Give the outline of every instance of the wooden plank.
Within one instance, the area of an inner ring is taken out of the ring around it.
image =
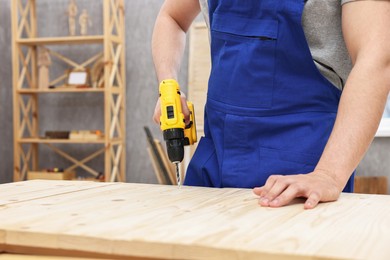
[[[113,158],[113,169],[111,173],[111,177],[110,181],[113,182],[116,180],[119,181],[125,181],[121,179],[121,175],[119,174],[118,173],[119,167],[119,163],[121,156],[121,154],[124,149],[123,150],[123,145],[118,145],[116,151],[115,150],[113,146],[111,146],[112,153],[110,154],[114,155]]]
[[[25,255],[7,254],[0,254],[0,259],[15,260],[57,260],[85,260],[85,258],[71,257],[57,257],[51,256],[33,255]]]
[[[110,130],[111,120],[111,106],[112,96],[111,92],[112,86],[109,81],[110,77],[110,73],[112,68],[113,57],[111,57],[110,51],[110,47],[112,44],[110,37],[111,36],[110,32],[108,28],[110,19],[110,11],[109,0],[103,0],[103,37],[104,59],[105,66],[104,69],[104,86],[105,90],[104,95],[104,123],[105,143],[106,147],[110,147],[110,137],[108,134]],[[111,179],[111,151],[110,149],[105,153],[104,160],[104,172],[106,181]]]
[[[386,176],[367,177],[359,176],[355,176],[354,191],[356,193],[377,194],[388,194],[388,181]]]
[[[39,100],[37,95],[32,95],[33,103],[33,114],[32,118],[33,124],[33,134],[30,136],[38,137],[40,129],[39,122],[40,118],[39,111]],[[32,46],[32,60],[31,62],[32,66],[31,71],[33,84],[32,88],[38,88],[38,83],[39,79],[38,74],[38,48]],[[37,37],[37,19],[36,0],[30,0],[31,4],[30,15],[31,33],[31,37]],[[37,170],[39,166],[39,155],[38,144],[32,144],[32,152],[31,169]]]
[[[56,252],[60,251],[60,253],[67,256],[54,256],[48,252],[48,254],[42,255],[39,250],[35,250],[34,248],[23,248],[19,247],[15,250],[24,252],[20,254],[13,254],[9,253],[1,254],[0,252],[0,259],[13,260],[72,260],[97,260],[108,259],[113,260],[111,259],[134,260],[156,260],[155,258],[151,259],[152,258],[128,257],[124,258],[118,257],[114,257],[114,258],[110,255],[103,255],[99,254],[78,252],[70,251],[56,250]],[[11,250],[14,248],[9,248],[6,250]]]
[[[61,252],[91,252],[119,257],[134,256],[170,259],[390,259],[390,196],[358,194],[342,194],[337,202],[321,204],[313,210],[304,210],[301,202],[277,209],[260,207],[256,196],[248,189],[219,189],[184,186],[180,189],[174,186],[120,183],[109,185],[51,196],[23,202],[9,204],[1,208],[0,231],[5,232],[2,248],[15,247],[27,247],[45,251],[44,249]],[[48,183],[26,182],[25,191],[44,184],[48,189]],[[0,184],[0,191],[4,188]]]
[[[97,186],[96,183],[77,181],[65,181],[43,180],[32,180],[34,181],[9,183],[0,185],[0,206],[8,204],[15,203],[32,200],[45,197],[54,196],[61,194],[89,189],[94,188],[98,188],[102,186],[111,185],[110,183],[99,183]]]
[[[190,31],[189,54],[188,98],[192,103],[193,101],[196,118],[196,123],[198,139],[205,134],[203,132],[204,126],[203,118],[204,114],[204,108],[206,101],[208,83],[211,67],[209,36],[209,30],[204,22],[199,22],[192,25]],[[197,144],[191,146],[191,158],[196,148]]]
[[[84,92],[86,93],[90,92],[94,93],[93,92],[103,93],[105,89],[101,88],[84,88],[64,87],[58,87],[54,89],[21,89],[17,91],[20,94],[29,94],[48,93],[64,93],[68,92],[80,93]]]
[[[64,37],[47,37],[18,39],[16,42],[19,44],[24,45],[38,46],[39,45],[51,45],[72,44],[99,44],[103,43],[104,37],[101,35],[96,35],[92,36],[78,36],[68,37],[70,36]]]
[[[121,84],[118,84],[121,95],[121,99],[120,120],[121,126],[120,130],[121,132],[120,136],[122,137],[123,142],[123,146],[126,147],[125,141],[126,139],[126,112],[127,108],[126,101],[126,56],[125,52],[126,50],[125,19],[125,4],[124,0],[120,0],[118,9],[120,21],[120,28],[118,28],[120,41],[123,47],[121,53],[120,64]],[[120,163],[120,172],[122,180],[126,181],[126,149],[123,149],[122,156]],[[119,42],[115,40],[115,36],[114,35],[112,41]],[[115,86],[113,86],[111,91],[114,91]],[[131,89],[132,87],[130,84],[129,86]]]
[[[20,63],[18,55],[18,51],[20,50],[20,46],[15,42],[19,39],[18,30],[18,22],[19,18],[18,5],[18,1],[11,1],[11,8],[12,30],[12,73],[13,95],[13,122],[14,150],[13,154],[14,164],[13,180],[17,181],[21,180],[21,175],[20,171],[21,167],[21,160],[19,156],[19,151],[20,147],[16,140],[20,137],[20,112],[19,101],[19,97],[17,91],[17,85],[19,80],[20,74]]]
[[[24,4],[19,0],[14,1],[17,2],[18,6],[19,13],[21,20],[20,18],[20,22],[18,30],[18,36],[22,36],[24,31],[28,37],[31,37],[31,31],[28,17],[30,6],[31,8],[31,1],[28,1]]]
[[[159,184],[165,184],[163,176],[161,176],[161,171],[160,171],[158,163],[154,153],[152,150],[151,146],[147,147],[147,150],[152,163],[152,166],[155,173],[155,175]]]
[[[6,231],[4,230],[0,230],[0,253],[4,252],[4,249],[3,251],[2,246],[6,244]]]
[[[88,172],[90,174],[96,177],[99,176],[99,172],[90,167],[83,163],[78,159],[77,159],[61,149],[53,145],[49,144],[46,145],[52,150],[59,155],[64,158],[81,168]]]
[[[175,168],[174,164],[170,162],[168,156],[163,147],[161,142],[159,140],[155,139],[154,141],[158,152],[163,162],[165,168],[169,176],[169,178],[171,182],[171,184],[176,185],[177,185],[176,175]]]
[[[162,155],[159,151],[155,139],[154,139],[150,130],[146,125],[144,128],[147,139],[148,145],[153,153],[152,161],[157,164],[159,171],[159,175],[163,180],[164,181],[159,183],[164,184],[166,184],[171,185],[172,183],[170,179],[170,177],[169,168],[166,168],[164,164],[164,159]]]
[[[75,143],[92,144],[101,144],[105,142],[105,140],[103,139],[99,139],[95,140],[91,139],[53,139],[35,138],[22,138],[17,140],[18,143],[42,143],[46,144],[57,143],[64,143],[71,144]],[[118,143],[121,141],[117,138],[113,138],[115,139],[109,139],[113,141],[110,143]]]

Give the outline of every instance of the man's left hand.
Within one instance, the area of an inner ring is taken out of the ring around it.
[[[309,174],[289,175],[274,175],[270,176],[263,187],[255,188],[253,190],[256,195],[260,196],[259,201],[259,205],[266,207],[279,207],[287,205],[294,199],[300,197],[307,198],[304,205],[304,209],[311,209],[317,206],[319,202],[328,202],[337,200],[342,190],[337,186],[339,186],[338,182],[329,175],[321,171],[315,171]]]

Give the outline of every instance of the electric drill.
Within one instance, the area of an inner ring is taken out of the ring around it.
[[[187,105],[190,111],[190,121],[188,125],[185,124],[185,119],[182,110],[179,85],[174,79],[169,79],[161,81],[159,88],[161,108],[160,126],[163,133],[164,140],[166,141],[166,146],[169,160],[176,165],[176,176],[179,187],[181,186],[179,164],[184,159],[184,146],[194,144],[197,140],[194,107],[192,103],[187,101]]]

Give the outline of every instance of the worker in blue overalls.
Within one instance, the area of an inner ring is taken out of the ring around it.
[[[205,112],[205,135],[201,140],[187,170],[185,184],[198,186],[254,188],[261,206],[279,207],[287,204],[296,197],[306,197],[304,208],[313,208],[320,202],[337,200],[342,191],[352,192],[353,188],[353,173],[369,146],[374,136],[384,109],[390,86],[390,1],[317,0],[166,0],[161,8],[154,30],[152,49],[158,80],[177,79],[185,44],[186,32],[197,15],[202,11],[210,30],[212,70],[210,75]],[[160,111],[157,103],[153,120],[159,122]],[[342,71],[351,64],[346,77],[342,77]],[[183,101],[184,112],[188,117],[188,110]],[[344,48],[347,58],[341,58]]]

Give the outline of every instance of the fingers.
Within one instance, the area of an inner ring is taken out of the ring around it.
[[[313,177],[309,174],[300,175],[280,176],[275,175],[269,177],[264,187],[254,188],[253,191],[256,195],[260,196],[259,201],[259,205],[266,207],[279,207],[287,205],[294,199],[300,197],[306,197],[307,199],[304,205],[304,209],[313,209],[318,205],[320,201],[333,201],[337,200],[339,193],[336,189],[332,189],[334,184],[330,183],[326,183],[323,179],[314,179],[318,176]]]
[[[186,95],[182,92],[181,93],[181,100],[182,112],[184,116],[185,120],[185,124],[188,125],[190,122],[190,111],[187,105]],[[152,118],[155,123],[158,124],[160,123],[161,111],[161,106],[160,99],[158,99],[158,100],[155,107],[153,116]]]
[[[286,194],[286,189],[290,187],[290,179],[285,177],[286,176],[280,176],[274,175],[276,176],[270,176],[267,181],[260,194],[260,198],[259,203],[262,206],[272,206],[276,207],[280,205],[291,196],[295,196],[295,194],[291,194],[286,199],[285,196],[281,196],[281,194]]]
[[[265,184],[261,189],[260,197],[264,197],[272,188],[277,180],[283,176],[277,175],[271,175],[267,180]]]
[[[184,116],[185,120],[185,124],[188,125],[190,122],[190,111],[187,105],[187,100],[185,95],[182,91],[181,94],[181,98],[182,112]]]
[[[295,183],[294,177],[288,176],[278,176],[270,176],[264,186],[256,190],[256,194],[260,194],[259,203],[261,206],[270,207],[279,207],[284,206],[288,204],[295,198],[302,196],[303,190],[301,186],[296,182]],[[299,178],[299,176],[294,176]]]
[[[161,108],[160,99],[158,99],[158,100],[155,107],[154,111],[153,118],[152,117],[153,121],[157,124],[160,124]]]
[[[263,187],[255,187],[253,190],[254,194],[258,196],[260,196],[263,190]]]
[[[269,203],[269,206],[272,207],[279,207],[284,206],[290,203],[295,198],[300,196],[300,192],[301,192],[297,186],[298,185],[290,185],[279,195],[273,200]]]
[[[312,192],[309,196],[304,205],[304,208],[307,209],[312,209],[317,206],[320,201],[320,195],[316,192]]]

